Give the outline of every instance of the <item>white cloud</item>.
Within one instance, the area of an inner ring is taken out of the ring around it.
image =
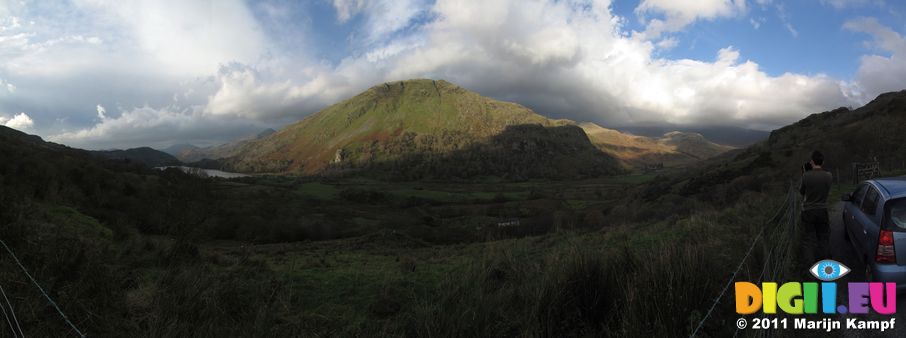
[[[419,15],[427,10],[426,0],[333,0],[334,7],[337,12],[337,21],[344,23],[358,15],[364,15],[366,22],[363,28],[365,41],[370,44],[376,42],[406,27]]]
[[[67,145],[92,149],[131,148],[129,147],[148,146],[163,148],[176,143],[189,142],[199,145],[207,145],[218,144],[224,137],[237,138],[263,130],[264,126],[246,120],[208,116],[196,110],[178,110],[173,107],[166,107],[158,109],[145,106],[125,111],[118,117],[109,117],[89,128],[66,131],[49,136],[49,140]]]
[[[750,18],[749,21],[753,28],[758,29],[759,29],[762,23],[762,20],[757,20],[754,18]]]
[[[788,123],[808,113],[848,103],[837,81],[824,75],[810,76],[787,73],[776,77],[765,74],[754,61],[739,62],[740,51],[730,48],[722,49],[715,62],[655,58],[653,43],[625,36],[618,26],[619,19],[610,14],[607,1],[515,2],[469,3],[441,0],[434,6],[434,13],[440,18],[425,30],[425,44],[390,60],[385,60],[385,79],[404,79],[414,77],[446,78],[480,92],[530,105],[543,114],[600,121],[614,125],[637,124],[729,124],[749,127],[770,128]],[[362,59],[349,62],[366,63]]]
[[[882,6],[886,3],[884,0],[819,0],[822,4],[831,6],[837,9],[842,9],[854,7],[858,7],[868,5]]]
[[[636,13],[650,18],[645,33],[625,32],[625,19],[612,14],[609,0],[527,0],[467,1],[439,0],[431,6],[421,1],[333,1],[339,23],[359,25],[345,41],[352,53],[339,60],[310,59],[276,49],[242,2],[110,2],[98,0],[77,0],[89,22],[77,24],[85,30],[30,31],[26,25],[0,33],[0,74],[19,85],[18,98],[41,106],[79,108],[47,132],[53,141],[93,148],[129,147],[142,145],[163,146],[184,142],[210,144],[296,120],[381,82],[417,78],[446,79],[489,96],[525,104],[545,115],[600,122],[612,126],[640,124],[692,124],[729,125],[767,129],[787,124],[811,113],[854,103],[866,93],[902,83],[902,52],[896,52],[902,37],[866,24],[854,24],[852,29],[875,35],[880,49],[889,51],[889,56],[865,56],[856,82],[846,84],[824,75],[784,74],[773,76],[763,71],[755,60],[747,60],[746,51],[730,47],[715,51],[713,60],[668,59],[658,51],[676,47],[678,39],[670,35],[696,21],[738,16],[747,10],[745,1],[709,1],[691,2],[645,0],[637,7]],[[39,122],[59,120],[60,116],[36,116]],[[83,37],[53,44],[47,42],[66,37]],[[41,19],[34,27],[49,29]],[[8,111],[34,111],[27,107]]]
[[[422,77],[444,78],[485,94],[526,104],[547,115],[602,122],[612,125],[645,124],[718,124],[760,128],[771,128],[786,124],[810,113],[838,106],[851,104],[838,81],[823,75],[810,76],[790,73],[777,76],[767,75],[754,61],[742,60],[742,52],[731,47],[717,51],[715,61],[673,60],[655,57],[655,48],[669,48],[676,43],[672,38],[661,39],[661,45],[627,36],[619,27],[620,18],[611,15],[608,1],[516,1],[470,2],[439,0],[430,11],[437,19],[409,35],[387,40],[359,54],[345,58],[335,66],[313,65],[303,66],[296,76],[284,76],[279,65],[259,67],[236,63],[221,67],[212,80],[204,100],[199,103],[197,114],[203,118],[188,121],[207,121],[215,118],[271,121],[295,118],[354,94],[379,82]],[[97,139],[106,134],[117,138],[113,131],[143,126],[137,123],[126,123],[113,128],[95,127],[91,133],[69,135],[86,139]],[[744,6],[728,2],[736,11]]]
[[[333,5],[337,12],[337,20],[342,23],[347,21],[354,16],[358,14],[366,8],[364,7],[368,4],[368,0],[333,0]]]
[[[710,20],[722,17],[732,17],[746,12],[746,0],[709,0],[687,1],[663,0],[642,0],[635,9],[636,14],[641,16],[654,14],[663,16],[663,19],[656,18],[648,21],[644,33],[645,37],[653,39],[664,33],[675,32],[699,19]]]
[[[777,12],[777,16],[787,30],[793,38],[798,38],[799,32],[795,28],[792,23],[789,15],[783,3],[776,3],[775,6]]]
[[[10,93],[14,93],[16,89],[16,86],[13,84],[6,81],[1,78],[0,79],[0,88],[4,89]]]
[[[785,27],[790,33],[794,38],[797,38],[799,36],[799,32],[793,27],[791,23],[787,22],[786,24],[785,22]]]
[[[296,86],[289,80],[269,82],[262,81],[260,74],[253,68],[237,64],[222,67],[216,78],[219,88],[209,97],[204,112],[213,115],[223,115],[242,116],[252,118],[269,118],[278,117],[286,114],[297,105],[302,98],[309,96],[304,86]]]
[[[99,119],[102,120],[102,121],[107,119],[106,113],[106,109],[101,105],[99,103],[96,107],[97,114]]]
[[[864,33],[869,35],[874,39],[867,44],[889,55],[864,55],[860,60],[860,65],[855,76],[855,85],[861,93],[863,102],[871,99],[884,92],[901,90],[906,88],[906,39],[896,31],[879,23],[876,19],[863,17],[846,22],[843,28],[851,31]]]
[[[111,0],[74,0],[82,7],[93,11],[101,23],[122,30],[129,47],[159,63],[159,71],[172,72],[184,75],[207,75],[216,72],[220,65],[232,62],[256,62],[266,51],[268,42],[257,22],[245,4],[239,0],[196,1],[166,0],[117,1]],[[90,43],[101,43],[101,38],[96,37],[85,40]]]
[[[664,50],[668,50],[673,48],[677,46],[679,42],[679,40],[674,37],[670,37],[662,39],[656,43],[656,47],[659,49]]]
[[[92,146],[76,137],[100,144],[112,144],[118,137],[126,140],[131,133],[166,139],[171,134],[165,129],[158,130],[156,135],[128,129],[142,127],[140,123],[122,124],[123,132],[94,126],[100,117],[102,125],[114,122],[109,113],[131,111],[141,107],[154,107],[163,112],[176,92],[182,93],[194,90],[197,94],[182,98],[176,110],[182,111],[204,103],[214,87],[208,79],[213,79],[221,65],[233,62],[255,63],[266,59],[271,46],[249,9],[240,0],[140,1],[74,0],[40,4],[0,1],[0,74],[5,82],[0,84],[0,110],[26,110],[41,123],[41,129],[34,131],[44,135],[69,135],[79,145]],[[217,125],[205,120],[196,131],[210,141],[213,135],[203,132],[205,126]],[[256,121],[234,122],[247,128],[260,125]],[[5,19],[11,16],[19,18],[16,25]],[[220,135],[220,140],[230,139],[230,133]],[[10,95],[3,98],[6,91],[15,91],[15,96]],[[91,133],[77,133],[84,130],[95,130]]]
[[[337,12],[337,19],[342,23],[348,21],[352,17],[363,11],[366,6],[368,2],[367,0],[333,0],[333,4]]]
[[[22,130],[26,130],[30,129],[34,126],[34,122],[25,112],[21,112],[10,118],[0,115],[0,124],[14,129]]]

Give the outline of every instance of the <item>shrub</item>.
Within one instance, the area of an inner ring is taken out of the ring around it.
[[[343,190],[339,192],[340,197],[349,201],[363,203],[375,204],[379,202],[385,201],[387,197],[384,193],[377,191],[368,189],[354,188],[348,188]]]

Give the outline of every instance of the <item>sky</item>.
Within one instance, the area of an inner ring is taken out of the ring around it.
[[[286,125],[383,82],[420,78],[444,79],[484,95],[523,104],[548,117],[594,122],[611,127],[642,126],[729,126],[771,131],[809,115],[843,106],[858,107],[882,93],[906,89],[906,3],[892,0],[709,0],[687,1],[663,0],[301,0],[242,1],[238,0],[48,0],[36,1],[0,0],[0,123],[63,144],[92,150],[149,146],[161,148],[176,144],[215,145]]]

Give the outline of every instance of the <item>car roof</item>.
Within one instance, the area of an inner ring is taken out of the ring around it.
[[[873,179],[876,185],[884,189],[890,199],[897,198],[906,197],[906,176],[900,176],[898,177],[894,177]]]

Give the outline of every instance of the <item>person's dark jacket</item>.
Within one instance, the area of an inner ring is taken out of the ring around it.
[[[827,199],[831,188],[832,180],[832,174],[822,169],[813,169],[803,174],[799,191],[804,197],[803,206],[802,210],[827,209]]]

